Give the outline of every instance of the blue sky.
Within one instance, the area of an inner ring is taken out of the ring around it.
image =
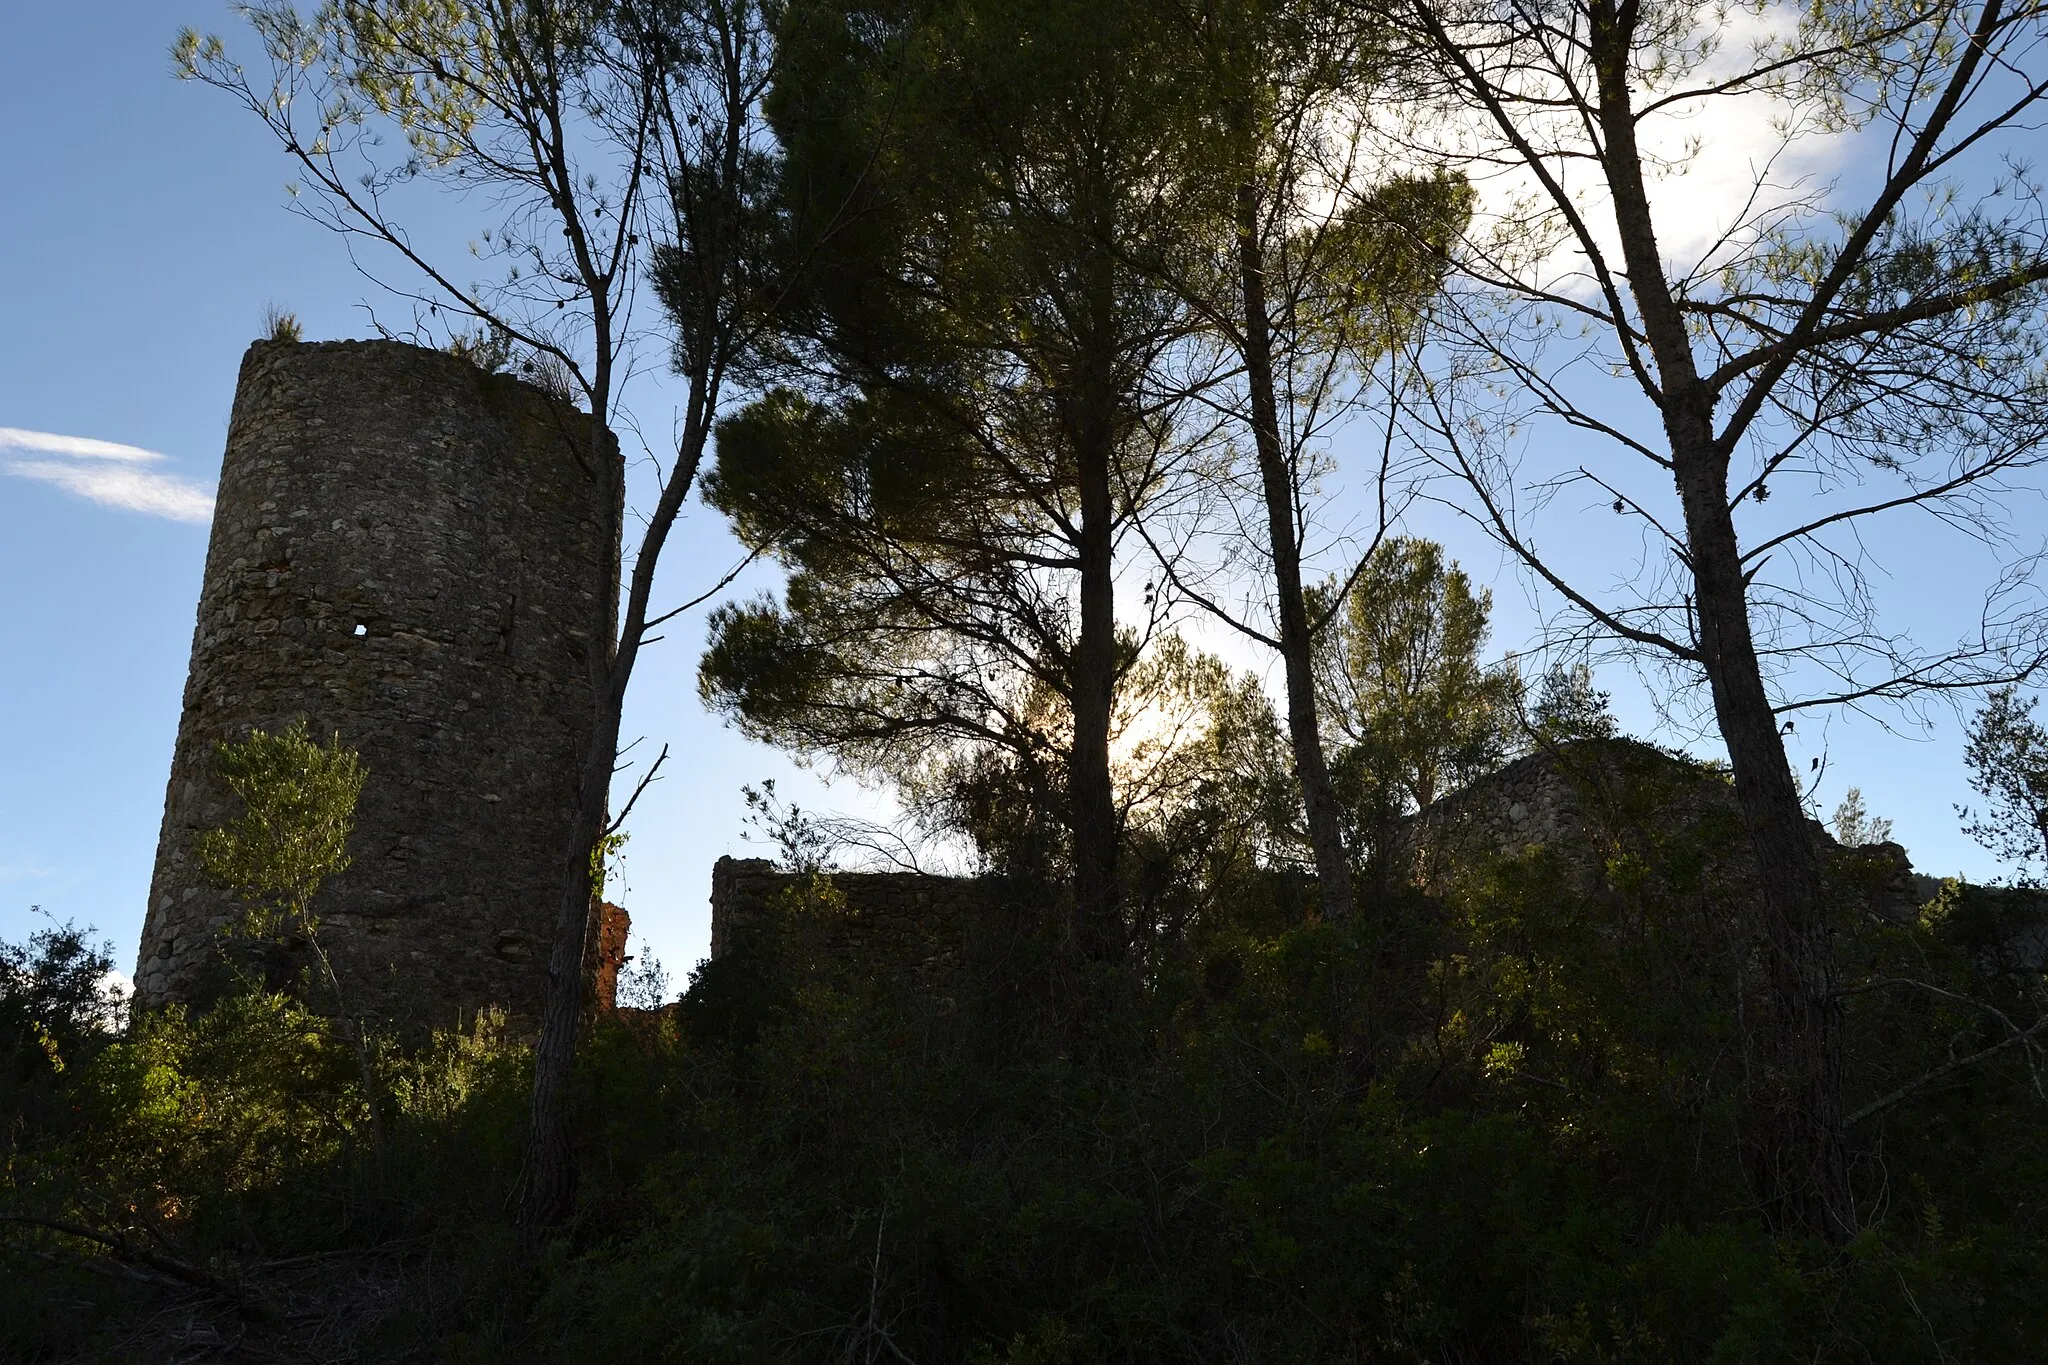
[[[271,301],[297,313],[309,339],[371,334],[367,309],[397,314],[327,233],[285,209],[288,168],[254,122],[215,92],[176,82],[166,52],[179,25],[234,31],[224,5],[105,0],[91,5],[0,5],[0,125],[14,131],[0,148],[0,262],[0,621],[0,937],[19,938],[31,928],[30,905],[100,927],[127,965],[139,934],[206,546],[205,495],[217,472],[237,365]],[[706,945],[709,866],[723,852],[745,853],[739,785],[769,776],[807,805],[818,799],[816,779],[703,714],[693,692],[700,611],[653,650],[637,677],[625,732],[674,749],[674,774],[638,807],[626,864],[627,904],[641,933],[678,979]],[[1866,722],[1803,723],[1793,746],[1799,768],[1826,747],[1825,807],[1855,782],[1927,872],[1992,874],[1990,858],[1959,834],[1951,804],[1968,798],[1953,721],[1923,740],[1888,736]],[[1947,553],[1930,553],[1903,528],[1885,533],[1899,570],[1892,592],[1903,618],[1937,626],[1973,588]],[[1495,583],[1497,646],[1527,645],[1541,606],[1490,549],[1439,513],[1418,518],[1417,529],[1445,537],[1478,579]],[[713,514],[693,507],[664,568],[666,599],[693,597],[732,563],[733,546]],[[420,204],[422,230],[456,242],[491,223],[474,204]],[[1630,729],[1653,728],[1649,699],[1621,668],[1602,672]],[[666,430],[674,396],[652,387],[637,398],[645,429]],[[825,800],[867,809],[870,800],[838,784]]]

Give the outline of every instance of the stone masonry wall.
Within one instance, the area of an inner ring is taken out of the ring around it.
[[[225,984],[217,934],[237,907],[199,874],[193,836],[239,812],[213,771],[214,744],[305,717],[313,733],[358,748],[368,773],[349,850],[354,864],[316,897],[319,932],[355,1009],[441,1025],[493,1003],[527,1018],[538,1014],[563,847],[592,718],[586,640],[609,627],[616,599],[616,542],[608,543],[600,480],[588,468],[588,418],[532,387],[439,352],[387,341],[254,344],[241,364],[136,979],[140,1005],[206,1000]],[[295,971],[310,954],[298,944],[272,970]]]
[[[1710,769],[1634,740],[1584,740],[1520,758],[1412,817],[1400,832],[1394,875],[1436,893],[1497,857],[1519,858],[1540,848],[1557,858],[1567,885],[1596,905],[1609,889],[1610,859],[1621,855],[1658,878],[1657,896],[1676,912],[1718,915],[1755,899],[1757,876],[1729,781]],[[1003,962],[1026,927],[1027,913],[1001,881],[899,874],[831,874],[822,897],[809,878],[779,871],[771,861],[722,858],[712,872],[711,959],[756,955],[771,961],[794,946],[854,963],[887,980],[912,982],[941,998],[1001,988]],[[1843,908],[1899,922],[1911,921],[1933,890],[1896,843],[1843,849],[1815,822],[1812,835],[1848,898]],[[2022,942],[2007,925],[1991,935],[2002,947],[2046,957],[2032,938]],[[2027,924],[2048,922],[2048,911]]]
[[[910,980],[942,994],[963,988],[980,967],[999,959],[1003,943],[1024,927],[1022,911],[1001,880],[894,873],[831,873],[824,897],[813,895],[810,877],[781,871],[769,860],[723,858],[713,867],[710,957],[715,961],[749,953],[774,954],[790,940],[789,915],[805,914],[811,943],[834,957],[863,964],[893,980]]]
[[[1454,868],[1472,866],[1471,854],[1514,857],[1540,845],[1561,857],[1573,882],[1584,893],[1602,883],[1606,859],[1619,849],[1657,859],[1651,844],[1674,837],[1706,857],[1700,873],[1738,898],[1754,898],[1757,874],[1730,783],[1718,774],[1640,742],[1619,738],[1577,741],[1521,758],[1411,817],[1403,831],[1398,859],[1404,876],[1421,886],[1434,887]],[[1910,919],[1927,896],[1914,877],[1904,849],[1894,843],[1842,849],[1818,822],[1809,823],[1823,860],[1863,866],[1852,879],[1867,910],[1891,919]]]

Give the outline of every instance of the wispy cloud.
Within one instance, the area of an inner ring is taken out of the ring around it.
[[[159,453],[140,447],[95,439],[5,427],[0,427],[0,447],[68,458],[144,462],[163,461],[166,457]]]
[[[1709,287],[1723,268],[1749,260],[1775,229],[1823,219],[1835,181],[1866,143],[1827,122],[1825,104],[1745,75],[1769,68],[1786,44],[1800,42],[1806,7],[1782,0],[1750,6],[1696,7],[1697,28],[1679,42],[1694,58],[1641,76],[1640,100],[1658,103],[1636,123],[1657,239],[1668,270]],[[1446,114],[1431,107],[1413,123],[1396,122],[1392,164],[1421,169],[1448,162],[1471,174],[1478,197],[1469,239],[1493,252],[1494,268],[1528,285],[1587,300],[1598,295],[1587,254],[1564,224],[1551,195],[1482,109]],[[1488,69],[1514,96],[1518,133],[1573,204],[1609,268],[1620,270],[1620,250],[1611,194],[1577,102],[1590,97],[1585,86],[1570,86],[1556,68],[1531,60]],[[1568,64],[1579,49],[1564,45],[1546,54]],[[1700,93],[1678,100],[1679,86]]]
[[[168,461],[163,454],[140,447],[84,437],[0,427],[0,472],[53,484],[71,493],[99,504],[179,521],[203,524],[211,519],[215,495],[211,488],[152,466]]]

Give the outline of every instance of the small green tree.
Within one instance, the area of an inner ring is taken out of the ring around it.
[[[311,906],[325,880],[348,868],[347,844],[366,774],[355,749],[345,748],[336,733],[323,746],[312,739],[303,716],[276,735],[254,729],[243,742],[216,744],[216,772],[246,807],[240,818],[197,835],[196,849],[203,873],[217,886],[236,895],[245,908],[238,935],[248,940],[277,943],[300,938],[310,949],[335,1016],[349,1019],[380,1163],[384,1146],[368,1023],[351,1011],[345,989],[319,936],[319,922]]]
[[[115,1037],[127,1011],[124,993],[114,984],[112,946],[71,922],[58,923],[36,906],[30,913],[44,915],[49,923],[20,942],[0,939],[0,1148],[20,1141],[21,1135],[51,1124],[70,1109],[60,1090],[63,1074],[76,1062],[95,1054]]]
[[[1836,840],[1843,845],[1853,847],[1889,842],[1892,832],[1892,822],[1888,819],[1871,815],[1865,806],[1860,788],[1850,787],[1833,814],[1832,824]]]
[[[1981,813],[1964,806],[1958,809],[1966,833],[2001,858],[2024,866],[2048,850],[2048,731],[2031,715],[2038,699],[2021,702],[2015,687],[1997,688],[1968,725],[1965,755],[1972,787],[1988,804]]]
[[[1412,810],[1424,807],[1503,761],[1511,747],[1521,696],[1520,680],[1511,668],[1486,668],[1479,657],[1489,632],[1491,592],[1473,587],[1465,573],[1431,541],[1396,536],[1381,543],[1363,566],[1326,634],[1319,658],[1319,689],[1342,787],[1365,846],[1375,854],[1384,849],[1395,822]]]
[[[1582,662],[1569,665],[1555,664],[1549,667],[1538,682],[1536,696],[1528,707],[1524,724],[1529,742],[1536,748],[1548,748],[1578,740],[1615,738],[1619,731],[1618,723],[1609,710],[1609,694],[1595,687],[1591,668]]]
[[[302,717],[276,735],[253,729],[245,741],[216,745],[216,772],[246,807],[242,816],[226,825],[199,833],[196,844],[202,870],[214,884],[239,896],[247,909],[242,931],[252,938],[273,939],[289,934],[302,936],[313,945],[330,980],[334,975],[317,943],[317,922],[310,905],[321,884],[350,865],[345,849],[366,774],[355,751],[342,747],[337,733],[324,747],[311,738]]]

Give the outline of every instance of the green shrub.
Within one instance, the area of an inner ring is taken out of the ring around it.
[[[1870,1229],[1847,1249],[1770,1239],[1749,1203],[1733,1136],[1748,958],[1702,845],[1730,832],[1697,828],[1619,837],[1590,888],[1551,852],[1466,863],[1440,899],[1407,892],[1351,926],[1304,918],[1279,878],[1213,900],[1145,981],[1095,995],[1102,1017],[1076,1024],[1003,989],[941,998],[806,945],[801,914],[782,950],[706,965],[673,1011],[600,1020],[579,1056],[574,1098],[582,1177],[577,1218],[559,1241],[521,1252],[503,1210],[516,1175],[530,1054],[495,1016],[411,1051],[379,1039],[374,1062],[391,1125],[388,1171],[370,1180],[363,1085],[336,1027],[282,995],[245,994],[202,1014],[153,1015],[55,1079],[77,1119],[11,1168],[11,1196],[72,1217],[147,1217],[187,1254],[261,1283],[268,1258],[416,1248],[351,1306],[356,1358],[585,1361],[1329,1362],[2031,1361],[2043,1353],[2048,1139],[2020,1048],[1909,1094],[1859,1127]],[[2034,987],[1985,956],[2004,902],[1952,887],[1917,925],[1858,918],[1842,896],[1846,980],[1917,982],[1849,997],[1853,1095],[1883,1096],[1948,1054],[1998,1037],[1982,1006],[2021,1011]],[[45,1266],[7,1301],[15,1341],[59,1341]],[[79,1279],[107,1324],[142,1321],[151,1310]],[[48,1237],[17,1249],[77,1257],[90,1248]]]

